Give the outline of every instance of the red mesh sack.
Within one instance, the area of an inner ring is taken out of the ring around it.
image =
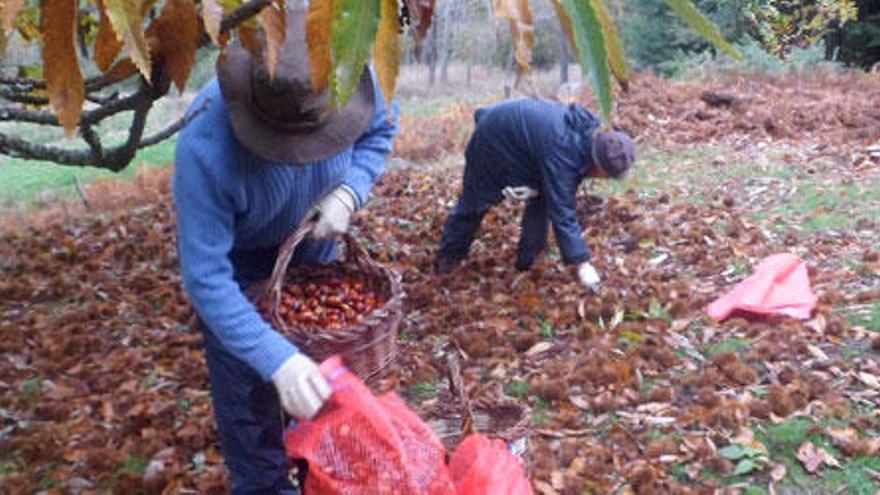
[[[753,274],[739,283],[732,291],[710,304],[707,308],[708,315],[716,321],[722,321],[738,310],[755,314],[788,316],[800,319],[809,319],[816,305],[817,299],[811,288],[806,263],[798,256],[792,253],[780,253],[764,258],[755,269]]]
[[[496,439],[492,440],[481,434],[473,434],[465,438],[455,450],[449,464],[449,471],[457,491],[457,495],[533,495],[533,490],[520,462],[506,447],[502,441]]]
[[[345,368],[338,357],[332,357],[321,364],[321,370],[335,391],[314,420],[302,422],[285,432],[285,445],[288,456],[305,461],[308,465],[304,492],[313,495],[370,495],[383,494],[406,495],[455,495],[445,462],[445,448],[434,432],[393,392],[376,397],[358,377]]]

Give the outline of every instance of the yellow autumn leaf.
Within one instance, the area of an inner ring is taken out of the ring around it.
[[[268,57],[267,66],[270,78],[274,78],[275,69],[277,65],[280,50],[285,40],[286,17],[285,10],[285,5],[283,0],[275,0],[262,9],[258,15],[258,21],[265,34],[267,45]]]
[[[100,20],[97,37],[95,42],[94,57],[95,63],[102,72],[106,74],[122,48],[122,44],[116,37],[104,7],[103,1],[99,0],[98,7],[100,14]]]
[[[155,58],[162,63],[181,94],[194,64],[200,34],[196,4],[191,0],[166,0],[159,17],[152,23],[147,33],[155,49],[152,53]]]
[[[136,0],[104,0],[105,9],[117,38],[122,44],[131,59],[146,80],[150,81],[150,58],[143,26],[143,16],[141,12],[142,4]]]
[[[518,69],[521,74],[531,70],[532,51],[535,43],[535,38],[532,14],[527,0],[493,0],[494,15],[500,19],[505,19],[509,22],[514,42],[514,54]]]
[[[220,35],[220,26],[224,13],[223,6],[216,0],[202,0],[202,16],[206,31],[214,43],[222,46]]]
[[[397,0],[381,0],[380,11],[380,19],[374,52],[374,58],[378,81],[386,101],[390,104],[395,92],[396,82],[399,73],[401,49]]]
[[[569,46],[578,58],[578,48],[574,38],[572,22],[570,17],[559,0],[551,0],[556,12],[561,25],[568,41]]]
[[[25,0],[5,0],[0,7],[2,22],[2,26],[5,33],[8,34],[13,28],[20,12],[25,3]]]
[[[68,135],[72,135],[77,128],[84,100],[84,84],[75,49],[74,37],[76,18],[76,4],[68,0],[42,0],[41,32],[44,42],[44,73],[47,83],[48,98],[55,114]]]
[[[309,5],[307,20],[306,32],[309,54],[312,88],[318,91],[328,86],[332,66],[331,51],[331,44],[332,24],[335,12],[335,0],[312,0]]]
[[[628,88],[629,79],[625,52],[615,23],[607,6],[603,0],[590,0],[593,5],[605,36],[605,41],[608,54],[608,64],[614,76],[624,89]]]

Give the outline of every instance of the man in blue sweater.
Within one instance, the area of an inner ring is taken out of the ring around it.
[[[446,220],[435,262],[435,271],[440,274],[449,273],[466,257],[485,213],[504,198],[527,201],[521,221],[521,230],[515,266],[520,272],[530,269],[536,258],[546,247],[549,224],[552,223],[564,263],[571,266],[577,279],[592,290],[598,290],[601,279],[589,260],[590,252],[582,236],[582,230],[576,214],[576,190],[585,177],[623,179],[635,159],[633,142],[626,133],[602,130],[597,117],[578,104],[565,105],[557,102],[523,97],[476,110],[475,117],[476,127],[466,149],[462,192],[457,204]]]
[[[281,408],[296,418],[312,418],[331,391],[314,362],[264,321],[242,291],[251,283],[269,277],[279,246],[302,221],[316,221],[312,236],[297,249],[291,265],[330,262],[336,255],[334,238],[347,230],[351,214],[365,204],[375,181],[381,173],[398,127],[397,105],[387,108],[372,71],[366,70],[356,93],[345,107],[330,108],[327,90],[317,95],[311,88],[303,9],[294,9],[287,16],[287,34],[273,78],[264,63],[267,54],[265,42],[254,56],[238,42],[231,43],[218,58],[218,77],[202,89],[189,110],[194,116],[178,137],[173,191],[178,224],[178,246],[183,283],[198,314],[204,336],[213,406],[234,494],[296,493],[288,475],[289,468],[282,442],[283,430]]]

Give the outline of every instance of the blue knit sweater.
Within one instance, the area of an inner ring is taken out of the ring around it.
[[[277,252],[277,248],[298,225],[316,201],[342,184],[356,192],[360,207],[367,201],[373,184],[382,171],[398,127],[398,104],[393,105],[390,119],[374,76],[376,91],[375,111],[366,131],[353,146],[328,159],[301,165],[266,161],[245,149],[234,136],[217,80],[213,80],[202,89],[191,106],[189,112],[208,104],[180,133],[176,150],[173,190],[178,226],[178,248],[183,282],[198,315],[229,351],[254,369],[267,381],[283,362],[298,349],[264,321],[242,291],[255,279],[268,277],[275,256],[233,256],[237,253]],[[307,263],[325,260],[300,260]]]

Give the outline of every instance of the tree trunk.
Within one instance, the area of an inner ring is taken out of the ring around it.
[[[466,75],[466,83],[467,87],[471,87],[472,78],[473,66],[473,62],[471,58],[469,57],[467,62]]]
[[[438,58],[438,25],[436,18],[428,33],[423,48],[425,55],[425,60],[428,65],[429,71],[429,86],[433,87],[436,81],[436,73]]]
[[[560,85],[569,82],[569,63],[570,55],[567,37],[564,30],[560,28],[559,31],[559,73]]]

